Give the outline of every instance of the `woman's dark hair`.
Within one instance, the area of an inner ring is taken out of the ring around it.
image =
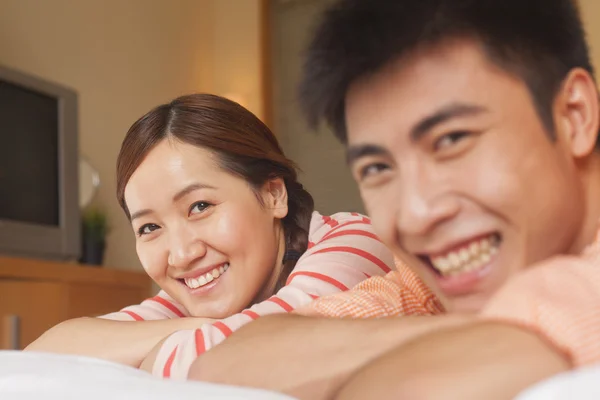
[[[311,125],[315,126],[323,119],[333,128],[336,135],[343,143],[347,142],[345,119],[345,97],[350,86],[360,78],[376,73],[389,63],[411,54],[416,49],[438,45],[449,39],[462,38],[473,39],[479,43],[490,60],[506,72],[521,79],[527,85],[538,114],[550,136],[554,138],[554,126],[552,108],[555,97],[569,71],[575,68],[581,68],[594,75],[584,31],[575,0],[338,0],[324,15],[313,36],[307,51],[300,91],[301,104]]]
[[[294,163],[285,156],[275,136],[265,124],[248,110],[234,102],[218,96],[207,94],[193,94],[180,97],[167,104],[161,105],[153,109],[134,123],[126,134],[117,160],[117,196],[119,203],[129,219],[130,215],[124,196],[125,188],[131,176],[151,150],[162,140],[171,139],[212,151],[217,157],[219,165],[224,170],[247,181],[256,193],[260,203],[264,200],[257,193],[269,179],[280,178],[284,181],[288,194],[288,214],[282,221],[286,243],[286,255],[282,272],[278,278],[277,288],[282,286],[296,263],[297,258],[293,254],[302,254],[307,250],[309,226],[314,206],[313,198],[297,180],[297,169]]]

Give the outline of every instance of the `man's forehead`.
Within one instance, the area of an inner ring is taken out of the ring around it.
[[[346,121],[349,145],[366,141],[382,134],[395,136],[402,135],[407,136],[415,124],[440,110],[453,104],[462,104],[468,107],[484,107],[487,99],[494,94],[488,89],[492,75],[506,75],[490,63],[482,53],[479,46],[465,41],[461,46],[456,45],[439,50],[418,53],[407,59],[395,61],[378,72],[357,80],[350,86],[346,98]]]

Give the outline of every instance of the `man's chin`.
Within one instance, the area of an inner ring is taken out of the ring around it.
[[[447,305],[446,309],[448,313],[463,314],[475,314],[480,312],[485,306],[490,298],[490,294],[477,293],[475,294],[470,294],[448,298],[447,299]]]

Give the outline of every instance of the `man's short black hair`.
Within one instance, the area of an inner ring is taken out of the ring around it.
[[[490,60],[504,70],[522,79],[528,87],[538,113],[550,135],[554,132],[552,109],[554,98],[564,79],[572,68],[580,67],[593,74],[583,27],[574,0],[340,0],[326,12],[307,51],[300,91],[300,101],[313,128],[323,119],[332,126],[337,137],[343,142],[347,141],[345,122],[345,97],[349,86],[361,77],[376,72],[389,63],[422,46],[432,46],[451,38],[468,38],[477,40]]]

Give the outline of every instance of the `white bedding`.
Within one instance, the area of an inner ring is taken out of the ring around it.
[[[59,355],[54,354],[10,351],[0,351],[0,399],[5,400],[68,400],[72,399],[101,400],[187,400],[218,399],[231,400],[235,399],[254,400],[290,400],[290,397],[267,391],[189,381],[185,382],[159,379],[137,369],[101,360],[86,357]]]
[[[558,375],[528,389],[514,400],[596,400],[600,399],[600,365],[593,367],[579,370]]]
[[[294,400],[290,397],[267,391],[197,382],[185,382],[159,379],[139,370],[114,363],[86,357],[26,352],[0,351],[0,400],[68,400],[72,399],[101,400],[199,400],[210,399],[239,400]],[[522,393],[516,400],[600,400],[600,365],[595,367],[559,375],[537,385]]]

